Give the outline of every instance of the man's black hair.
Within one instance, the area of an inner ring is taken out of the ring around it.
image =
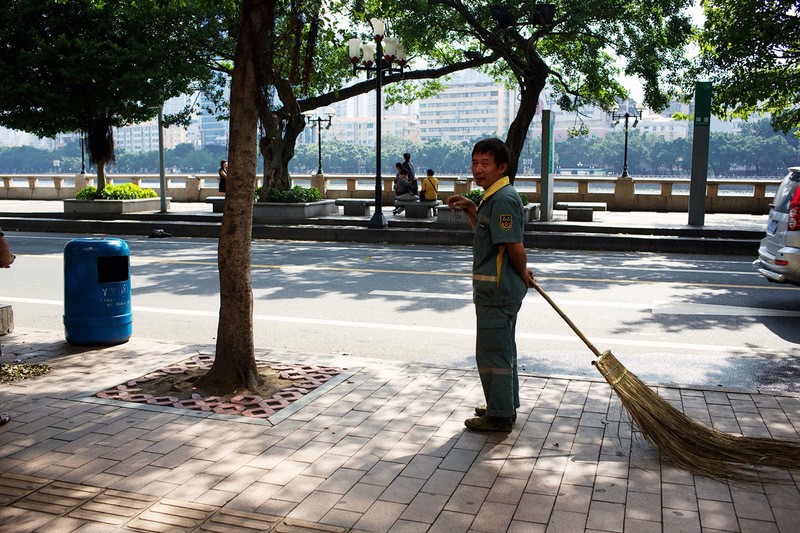
[[[508,148],[503,141],[497,138],[488,138],[477,142],[473,148],[472,155],[479,154],[492,154],[494,159],[495,164],[500,165],[509,163],[510,156]]]

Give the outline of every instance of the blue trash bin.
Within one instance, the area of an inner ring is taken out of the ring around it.
[[[66,244],[64,251],[64,319],[66,339],[70,344],[91,346],[120,344],[128,341],[132,333],[132,317],[129,254],[129,248],[126,242],[120,239],[79,238],[71,240]]]

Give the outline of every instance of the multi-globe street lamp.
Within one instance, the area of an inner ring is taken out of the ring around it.
[[[620,119],[624,119],[624,148],[623,171],[620,177],[623,178],[628,178],[628,137],[629,121],[632,117],[634,120],[632,127],[636,127],[638,123],[639,119],[641,119],[643,110],[642,108],[637,108],[633,114],[628,110],[623,113],[612,113],[612,120],[615,120],[614,125],[618,124]]]
[[[373,71],[376,75],[376,167],[375,190],[375,213],[366,227],[372,229],[382,229],[387,227],[388,223],[382,212],[381,140],[381,121],[382,101],[381,92],[383,74],[403,73],[407,60],[405,50],[396,38],[384,37],[385,31],[385,23],[377,18],[371,18],[375,43],[362,44],[361,39],[355,38],[348,40],[350,62],[353,66],[353,75],[359,70],[366,71],[368,78]]]
[[[313,127],[317,129],[318,143],[318,165],[317,174],[322,175],[322,139],[321,135],[322,125],[326,124],[325,129],[330,129],[332,122],[332,118],[335,114],[335,109],[328,107],[323,111],[327,118],[323,118],[319,113],[315,117],[313,111],[308,111],[303,113],[308,123],[312,124]]]

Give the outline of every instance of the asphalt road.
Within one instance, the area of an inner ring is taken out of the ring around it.
[[[634,373],[650,383],[800,390],[800,332],[796,326],[800,312],[800,289],[769,284],[754,272],[751,257],[710,256],[529,250],[529,262],[542,286],[600,350],[610,349]],[[455,367],[473,367],[474,321],[470,283],[471,252],[468,248],[256,241],[252,249],[255,343],[259,349],[277,349],[308,354],[342,353],[373,359],[417,361]],[[215,240],[129,237],[135,337],[204,344],[215,343],[219,303]],[[63,331],[63,248],[72,235],[16,233],[8,237],[18,258],[13,268],[0,272],[0,302],[13,304],[16,328]],[[599,377],[590,351],[541,297],[532,291],[522,305],[517,332],[520,371],[536,374]]]

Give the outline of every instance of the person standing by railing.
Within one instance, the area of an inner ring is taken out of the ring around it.
[[[218,171],[219,178],[218,191],[223,194],[225,193],[226,189],[226,181],[227,177],[228,165],[226,160],[222,160],[220,163],[220,167]]]

